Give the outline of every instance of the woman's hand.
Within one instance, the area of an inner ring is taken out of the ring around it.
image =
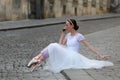
[[[64,38],[66,33],[66,28],[63,28],[61,31],[61,35],[59,40],[59,44],[63,44],[63,46],[66,42],[66,39]]]
[[[63,29],[62,27],[61,33],[65,34],[66,30],[66,25]]]
[[[65,34],[66,30],[64,27],[61,31],[61,34]]]
[[[107,60],[111,57],[108,55],[101,55],[100,58],[104,60]]]

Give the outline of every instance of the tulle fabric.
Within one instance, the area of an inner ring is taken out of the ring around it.
[[[49,57],[46,61],[47,66],[46,64],[45,68],[46,66],[48,71],[49,70],[55,73],[57,73],[61,71],[61,70],[73,68],[71,69],[86,69],[95,68],[99,69],[106,66],[113,66],[113,63],[108,61],[93,60],[89,59],[86,57],[82,55],[81,54],[71,50],[64,46],[57,43],[51,43],[51,44],[47,46]]]

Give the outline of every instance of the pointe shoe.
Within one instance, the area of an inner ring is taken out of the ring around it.
[[[39,60],[37,64],[36,62],[36,64],[32,66],[31,72],[33,72],[35,69],[36,68],[40,66],[41,65],[41,61]]]
[[[29,68],[33,65],[32,64],[38,63],[38,60],[35,58],[34,58],[28,63],[27,67]]]

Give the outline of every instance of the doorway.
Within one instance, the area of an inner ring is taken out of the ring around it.
[[[29,8],[30,6],[30,11],[29,18],[32,19],[43,19],[44,17],[43,13],[44,15],[44,10],[43,12],[44,8],[44,0],[29,0],[30,5]]]

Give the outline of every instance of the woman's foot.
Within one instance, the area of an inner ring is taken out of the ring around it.
[[[38,63],[38,60],[35,58],[34,58],[28,63],[27,67],[29,68],[34,64]]]
[[[31,71],[32,73],[35,69],[35,68],[39,67],[41,65],[41,61],[39,60],[37,63],[33,64],[31,68],[32,68]]]

